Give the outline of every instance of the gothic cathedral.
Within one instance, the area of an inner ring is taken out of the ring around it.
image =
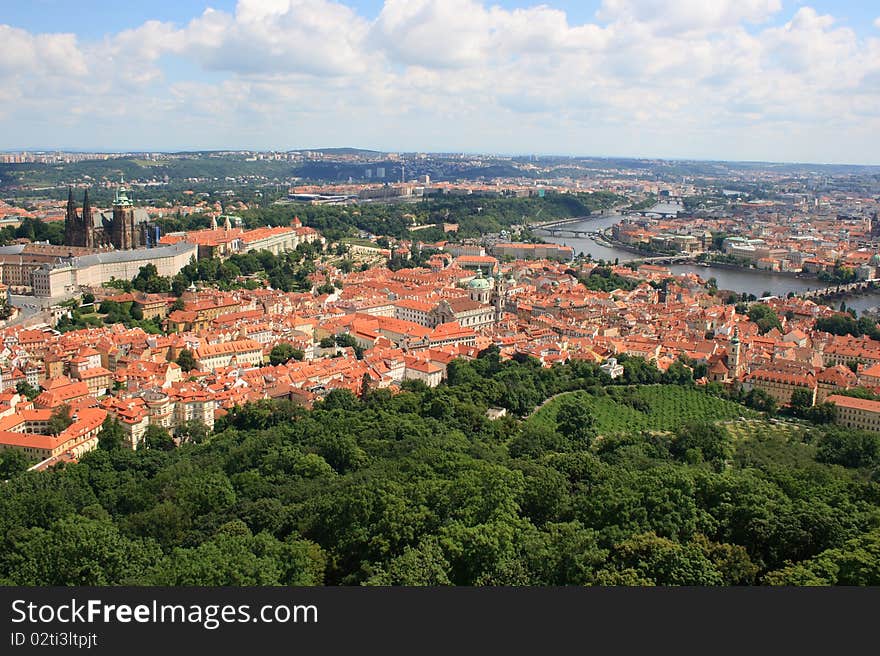
[[[65,245],[100,249],[112,247],[118,250],[127,250],[137,248],[143,245],[134,207],[125,188],[121,186],[116,191],[112,209],[112,218],[105,212],[93,213],[89,200],[88,189],[84,193],[82,212],[78,212],[74,199],[72,187],[70,187],[65,222]]]

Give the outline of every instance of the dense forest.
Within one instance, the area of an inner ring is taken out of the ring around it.
[[[544,197],[517,198],[513,197],[453,196],[436,195],[411,203],[361,203],[354,205],[314,205],[306,203],[256,204],[247,210],[235,213],[242,217],[247,228],[269,225],[288,225],[295,214],[305,225],[315,228],[330,240],[354,236],[361,232],[403,239],[416,239],[427,242],[447,239],[451,237],[478,238],[488,233],[498,233],[512,225],[582,216],[611,207],[623,198],[608,192],[574,194],[547,193]],[[202,213],[182,217],[168,216],[157,222],[164,232],[199,229],[210,226],[210,217]],[[456,235],[445,234],[440,224],[445,222],[459,224]],[[410,227],[435,223],[437,227],[411,232]]]
[[[569,194],[547,193],[545,197],[514,198],[510,197],[490,198],[479,196],[431,196],[417,203],[395,204],[366,203],[350,206],[296,204],[259,207],[241,213],[248,226],[287,223],[294,212],[306,225],[316,228],[330,240],[354,234],[359,231],[405,239],[415,238],[428,242],[451,237],[439,227],[413,233],[409,230],[413,225],[456,223],[460,226],[456,236],[477,238],[489,233],[498,233],[513,225],[588,215],[592,212],[608,208],[621,201],[620,197],[608,192],[598,192],[591,194]]]
[[[623,199],[606,191],[590,194],[565,194],[549,193],[543,198],[519,198],[509,197],[489,198],[477,196],[465,197],[432,196],[415,203],[363,203],[355,205],[313,205],[306,203],[273,204],[249,197],[242,199],[249,203],[250,209],[242,212],[231,210],[243,218],[245,227],[254,228],[269,225],[289,225],[294,216],[298,216],[304,224],[316,228],[329,240],[355,236],[362,232],[401,239],[416,239],[426,242],[445,240],[451,237],[478,238],[488,233],[498,233],[516,224],[584,216],[610,207]],[[63,244],[63,222],[44,222],[39,219],[25,218],[19,227],[6,227],[0,230],[0,244],[7,244],[18,237],[37,241],[47,240],[54,244]],[[211,226],[211,216],[205,212],[186,215],[168,215],[154,220],[163,233],[203,229]],[[456,223],[460,227],[455,235],[444,233],[442,222]],[[414,225],[437,224],[436,227],[410,232]]]
[[[626,360],[627,375],[614,383],[594,365],[579,363],[544,368],[530,358],[501,362],[493,349],[473,361],[451,363],[448,383],[434,389],[409,381],[399,395],[365,387],[359,395],[336,390],[308,411],[289,402],[264,401],[235,409],[219,421],[216,432],[175,447],[166,442],[134,453],[107,440],[79,463],[46,473],[13,473],[0,490],[0,579],[4,584],[337,585],[623,585],[880,584],[880,439],[877,435],[791,422],[772,423],[748,408],[699,390],[685,379],[678,385],[629,385],[651,378],[643,361]],[[490,421],[486,409],[505,406],[509,415]]]

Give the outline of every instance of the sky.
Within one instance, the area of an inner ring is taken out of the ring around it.
[[[880,164],[880,3],[854,0],[547,0],[543,4],[522,0],[154,0],[127,4],[111,0],[3,0],[0,16],[0,149],[50,149],[166,151],[206,149],[287,149],[350,146],[389,151],[464,152]]]

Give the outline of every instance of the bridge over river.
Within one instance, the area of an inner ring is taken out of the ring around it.
[[[836,285],[818,289],[800,292],[797,295],[805,299],[816,299],[830,296],[845,295],[855,292],[860,292],[869,291],[877,288],[877,283],[880,283],[880,279],[875,278],[865,280],[847,284]]]

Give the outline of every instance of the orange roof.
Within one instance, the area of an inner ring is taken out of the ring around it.
[[[456,258],[456,262],[460,264],[462,263],[483,264],[497,264],[498,260],[491,256],[477,256],[463,255]]]
[[[295,234],[294,228],[289,227],[262,227],[244,232],[241,236],[242,240],[246,243],[250,243],[271,237],[288,233]]]
[[[109,376],[113,373],[102,367],[96,367],[94,368],[86,369],[79,372],[79,376],[81,380],[85,380],[102,376]]]
[[[825,400],[838,406],[866,411],[880,413],[880,401],[876,401],[839,395],[830,395]]]
[[[237,340],[215,344],[210,344],[199,347],[196,351],[195,356],[198,359],[218,355],[233,354],[257,350],[261,352],[263,348],[261,344],[253,340],[247,339]]]

